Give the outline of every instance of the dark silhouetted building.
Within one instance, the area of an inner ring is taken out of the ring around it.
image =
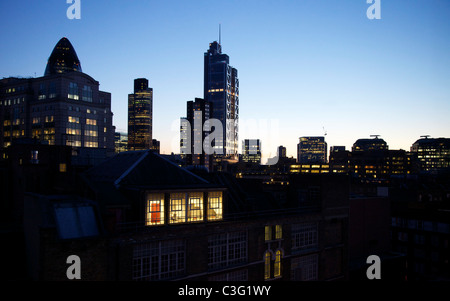
[[[242,144],[242,161],[248,163],[262,164],[261,163],[261,141],[258,139],[245,139]]]
[[[82,72],[81,65],[73,47],[67,38],[62,38],[55,47],[48,60],[44,76],[35,78],[5,78],[0,81],[0,148],[5,148],[11,145],[14,139],[21,138],[32,138],[53,145],[65,145],[77,148],[99,148],[106,149],[111,155],[114,151],[114,137],[113,114],[111,110],[111,93],[99,91],[99,82]]]
[[[186,118],[181,118],[180,139],[180,153],[184,156],[186,166],[202,166],[211,171],[212,163],[210,154],[205,151],[204,142],[210,146],[209,135],[210,132],[204,128],[205,121],[209,120],[212,108],[211,103],[200,98],[195,98],[195,101],[188,101],[187,104]]]
[[[346,150],[345,146],[332,146],[330,149],[329,162],[330,172],[335,173],[339,173],[348,174],[350,169],[350,160],[351,152],[347,150]]]
[[[351,152],[345,150],[345,147],[332,147],[330,150],[330,159],[329,157],[330,172],[335,173],[342,173],[349,174],[362,180],[379,182],[388,181],[392,177],[402,177],[416,172],[415,162],[415,158],[414,154],[403,150],[389,150],[386,141],[377,137],[370,139],[358,139],[354,144]]]
[[[239,179],[227,173],[191,172],[178,166],[152,151],[129,151],[120,153],[83,173],[82,178],[85,184],[79,191],[80,196],[27,194],[25,233],[30,276],[37,280],[66,280],[66,257],[75,254],[81,257],[82,269],[82,280],[134,280],[138,281],[183,280],[235,281],[294,280],[344,280],[348,278],[348,194],[347,177],[340,175],[315,176],[303,175],[290,175],[289,185],[265,184],[258,180]]]
[[[277,154],[279,159],[286,158],[287,158],[286,147],[282,146],[280,146],[279,145]]]
[[[297,157],[298,163],[327,163],[327,144],[325,141],[325,137],[301,137],[298,146]]]
[[[374,139],[370,139],[362,138],[364,139],[359,139],[353,144],[352,148],[352,152],[360,152],[378,150],[388,150],[388,146],[386,142],[382,139],[378,138],[377,134]]]
[[[148,80],[144,78],[139,78],[134,80],[134,93],[128,95],[128,150],[132,151],[135,150],[147,150],[152,148],[152,119],[153,89],[148,86]]]
[[[426,173],[413,177],[392,183],[390,188],[391,210],[391,237],[393,250],[405,255],[407,259],[407,279],[413,281],[417,280],[426,281],[450,281],[450,179],[448,174],[434,174]]]
[[[411,148],[411,152],[416,153],[418,161],[420,170],[424,172],[435,172],[442,171],[450,169],[450,138],[428,138],[428,135],[423,138],[418,140],[413,144]]]

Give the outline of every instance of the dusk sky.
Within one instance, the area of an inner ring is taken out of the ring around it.
[[[344,145],[348,150],[357,139],[378,135],[388,143],[390,149],[408,149],[422,135],[450,138],[450,0],[381,0],[381,20],[368,20],[366,12],[370,5],[364,0],[294,0],[289,1],[241,0],[205,0],[177,1],[117,0],[113,1],[81,0],[81,19],[68,20],[66,12],[70,5],[64,0],[29,1],[0,1],[0,78],[14,76],[28,77],[43,76],[47,60],[60,37],[68,37],[77,52],[83,71],[99,81],[101,90],[112,93],[113,123],[120,132],[127,131],[127,96],[133,92],[134,78],[145,77],[153,89],[153,137],[161,141],[161,153],[179,152],[179,135],[180,117],[186,116],[186,102],[203,96],[203,56],[210,43],[218,39],[219,23],[222,29],[222,51],[230,56],[230,64],[237,69],[240,82],[240,140],[260,138],[265,156],[274,156],[278,145],[286,145],[288,155],[296,157],[296,146],[300,136],[326,136],[327,146]]]

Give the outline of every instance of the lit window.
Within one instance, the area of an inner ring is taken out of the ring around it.
[[[203,198],[202,193],[193,193],[189,195],[188,220],[188,222],[200,221],[203,220]]]
[[[156,193],[154,194],[149,194],[147,201],[146,220],[146,224],[147,226],[164,224],[164,194],[160,193]]]
[[[86,124],[89,125],[97,125],[97,121],[94,119],[86,119]]]
[[[70,82],[69,85],[68,98],[71,99],[77,100],[79,99],[78,86],[76,83]]]
[[[266,251],[265,256],[265,261],[264,278],[265,280],[270,279],[270,275],[271,271],[270,272],[271,260],[271,253],[268,251]]]
[[[186,212],[185,194],[183,193],[172,193],[170,199],[170,223],[180,223],[185,222]]]
[[[281,225],[276,225],[276,231],[275,235],[276,239],[282,239],[282,229]]]
[[[272,227],[270,226],[265,226],[265,241],[269,241],[272,240]]]
[[[208,196],[208,220],[221,220],[223,216],[223,213],[222,192],[210,192]]]
[[[84,145],[85,147],[94,148],[98,148],[98,142],[86,141],[85,141]]]
[[[85,136],[97,137],[98,135],[97,131],[93,130],[85,130]]]
[[[79,117],[68,116],[68,122],[71,123],[79,123]]]
[[[276,253],[276,255],[274,267],[274,277],[281,277],[281,256],[282,258],[281,250],[278,250]]]
[[[203,208],[204,208],[203,201],[203,192],[197,193],[175,193],[171,194],[170,203],[170,218],[169,223],[177,223],[192,222],[203,221],[204,217]]]
[[[60,163],[59,166],[59,172],[64,173],[68,170],[67,169],[66,163]]]

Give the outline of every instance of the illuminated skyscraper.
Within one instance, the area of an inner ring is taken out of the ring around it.
[[[128,151],[142,150],[152,149],[152,113],[153,93],[153,89],[148,87],[148,80],[144,78],[139,78],[134,80],[134,93],[128,95]]]
[[[223,136],[212,143],[216,153],[224,155],[219,157],[233,160],[237,160],[238,154],[238,147],[239,143],[238,138],[239,102],[239,87],[238,70],[229,65],[229,56],[222,53],[222,48],[220,42],[215,41],[209,45],[209,49],[204,55],[204,99],[211,103],[213,109],[211,114],[211,118],[220,120],[223,126]]]

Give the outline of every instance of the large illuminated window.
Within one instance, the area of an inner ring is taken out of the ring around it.
[[[189,197],[188,210],[188,222],[202,221],[203,219],[203,193],[190,193],[188,197]]]
[[[185,193],[172,193],[170,197],[170,223],[181,223],[186,221],[186,208]]]
[[[203,221],[204,217],[203,192],[195,192],[193,193],[172,193],[170,199],[170,218],[169,223],[175,223],[194,222]]]
[[[146,220],[146,224],[147,226],[158,225],[164,224],[164,194],[160,193],[156,193],[152,194],[149,194],[147,200]]]
[[[210,192],[208,196],[208,220],[221,220],[223,217],[223,207],[222,196],[222,192]]]

